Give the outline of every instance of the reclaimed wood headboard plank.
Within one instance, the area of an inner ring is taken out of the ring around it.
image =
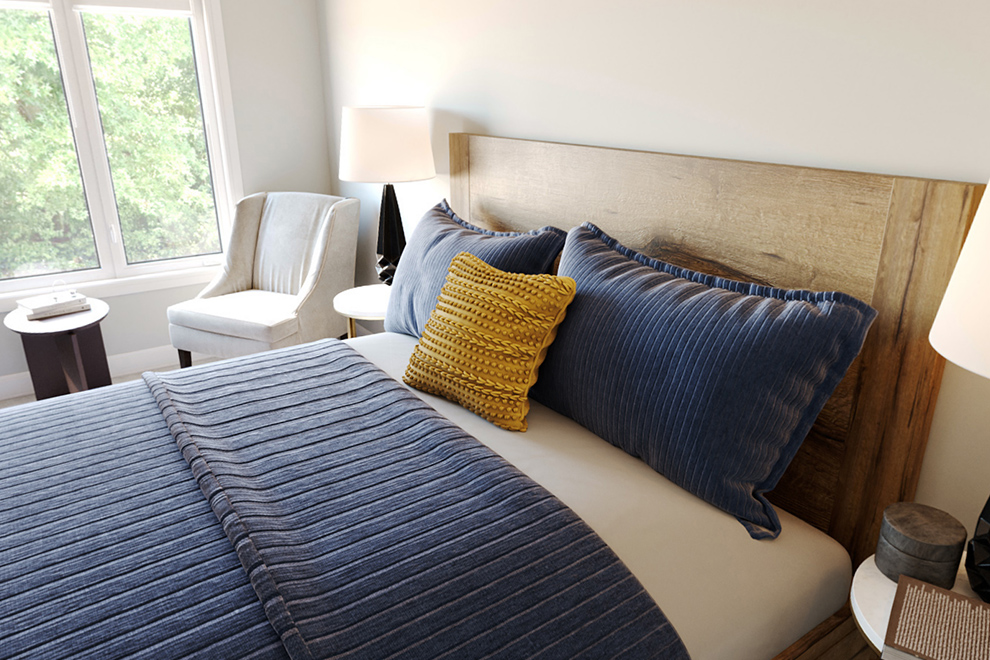
[[[895,178],[874,297],[869,301],[879,312],[861,355],[865,368],[853,423],[848,436],[829,533],[843,544],[857,560],[874,553],[883,509],[892,502],[913,500],[945,362],[928,343],[928,334],[964,239],[985,187],[952,182]]]

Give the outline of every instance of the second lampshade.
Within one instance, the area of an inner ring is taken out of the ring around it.
[[[990,307],[987,303],[987,284],[990,279],[990,197],[984,196],[975,216],[934,321],[929,338],[935,350],[952,362],[983,377],[990,378]],[[990,602],[990,499],[988,499],[977,522],[975,532],[967,547],[966,566],[972,588],[985,602]]]
[[[342,107],[339,177],[342,181],[374,183],[384,183],[380,214],[377,249],[379,279],[390,285],[405,243],[399,209],[392,184],[429,179],[436,175],[430,139],[427,110],[422,107],[392,106],[373,107]]]

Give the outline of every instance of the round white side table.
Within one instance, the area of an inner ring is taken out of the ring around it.
[[[392,287],[384,284],[377,284],[357,287],[343,291],[334,297],[333,304],[335,311],[348,318],[348,339],[356,336],[355,320],[384,320]]]
[[[43,399],[111,384],[111,378],[99,323],[108,315],[109,307],[104,301],[94,298],[87,298],[92,309],[38,320],[27,320],[27,313],[22,307],[11,311],[4,319],[4,325],[9,329],[20,334],[36,398]]]
[[[892,607],[898,584],[886,577],[876,566],[874,555],[866,559],[855,572],[852,583],[850,601],[854,620],[865,638],[877,653],[881,653]],[[952,590],[968,597],[980,599],[970,587],[964,564],[965,560],[964,554]]]

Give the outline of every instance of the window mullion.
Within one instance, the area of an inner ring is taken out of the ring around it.
[[[219,0],[193,0],[190,4],[193,16],[194,50],[196,56],[207,141],[211,159],[216,207],[222,243],[225,253],[232,223],[232,208],[243,195],[232,109],[229,99],[229,82],[226,77],[227,65],[222,31],[217,24],[220,20]],[[226,110],[228,116],[222,116]]]
[[[66,91],[84,185],[102,268],[108,270],[116,277],[122,276],[126,264],[109,165],[93,79],[90,67],[81,18],[78,12],[73,10],[71,0],[52,0],[52,12],[57,48],[61,54],[60,63],[63,68]]]

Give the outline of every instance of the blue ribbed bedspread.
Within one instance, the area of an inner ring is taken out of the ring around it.
[[[0,410],[0,658],[46,659],[69,658],[166,660],[176,658],[287,658],[217,520],[189,472],[147,387],[140,381]]]
[[[147,387],[140,383],[0,413],[4,459],[0,477],[0,657],[217,657],[284,657],[278,638],[291,658],[571,658],[576,657],[687,658],[679,638],[640,584],[592,531],[556,499],[342,343],[331,340],[173,373],[145,375]]]

